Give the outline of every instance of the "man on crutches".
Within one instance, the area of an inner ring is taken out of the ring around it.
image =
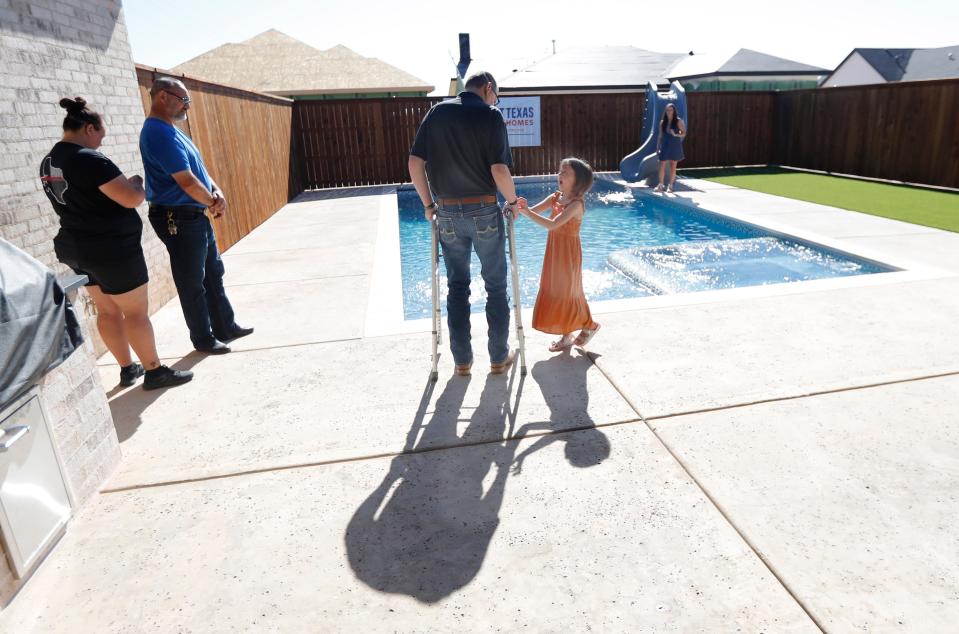
[[[455,98],[435,105],[421,123],[410,151],[409,164],[410,177],[423,203],[426,219],[434,223],[448,279],[447,309],[450,346],[457,375],[470,375],[473,362],[470,329],[470,262],[472,250],[477,253],[487,294],[486,309],[490,374],[504,374],[514,360],[514,354],[509,348],[509,301],[507,291],[506,234],[505,219],[497,204],[496,191],[501,191],[513,213],[517,198],[510,170],[512,160],[505,124],[495,105],[498,101],[497,83],[490,73],[480,72],[468,77],[464,91]],[[434,294],[434,346],[439,346],[438,289]],[[437,266],[435,250],[432,267]]]

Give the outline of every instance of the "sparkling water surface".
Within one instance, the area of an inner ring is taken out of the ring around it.
[[[724,216],[690,208],[663,197],[632,193],[613,183],[598,180],[586,198],[586,212],[581,229],[584,291],[589,302],[770,284],[884,272],[894,269],[802,241],[789,239]],[[415,190],[398,190],[401,267],[405,319],[429,318],[431,309],[430,258],[430,228]],[[515,222],[518,266],[523,307],[531,307],[535,302],[545,247],[547,230],[522,217]],[[472,255],[471,309],[479,313],[485,309],[485,296],[478,257]],[[517,192],[534,204],[554,191],[556,182],[517,184]],[[440,296],[446,296],[446,270],[440,261]]]

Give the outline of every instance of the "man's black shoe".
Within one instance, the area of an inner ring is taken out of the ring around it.
[[[239,338],[244,337],[253,333],[255,328],[251,327],[247,328],[236,326],[227,337],[221,338],[222,341],[232,341]]]
[[[201,352],[209,354],[225,354],[230,352],[232,350],[222,342],[218,340],[214,340],[214,342],[211,346],[205,347],[196,347],[195,349]]]
[[[162,365],[154,369],[146,372],[143,384],[143,390],[151,390],[176,386],[190,381],[194,377],[193,372],[184,370],[174,370],[166,366]]]
[[[142,365],[136,361],[127,366],[121,367],[120,372],[120,385],[126,387],[134,385],[137,379],[144,374],[144,369]]]

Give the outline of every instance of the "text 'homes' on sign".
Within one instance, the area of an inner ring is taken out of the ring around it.
[[[508,131],[509,141],[511,147],[541,146],[541,123],[540,96],[534,96],[530,97],[515,97],[501,98],[498,107],[502,114]]]

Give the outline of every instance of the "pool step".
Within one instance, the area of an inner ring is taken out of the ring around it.
[[[857,263],[838,259],[800,244],[768,236],[734,240],[696,241],[659,246],[626,249],[613,252],[607,258],[608,264],[634,282],[659,294],[670,294],[803,280],[817,277],[855,274],[860,267]]]

